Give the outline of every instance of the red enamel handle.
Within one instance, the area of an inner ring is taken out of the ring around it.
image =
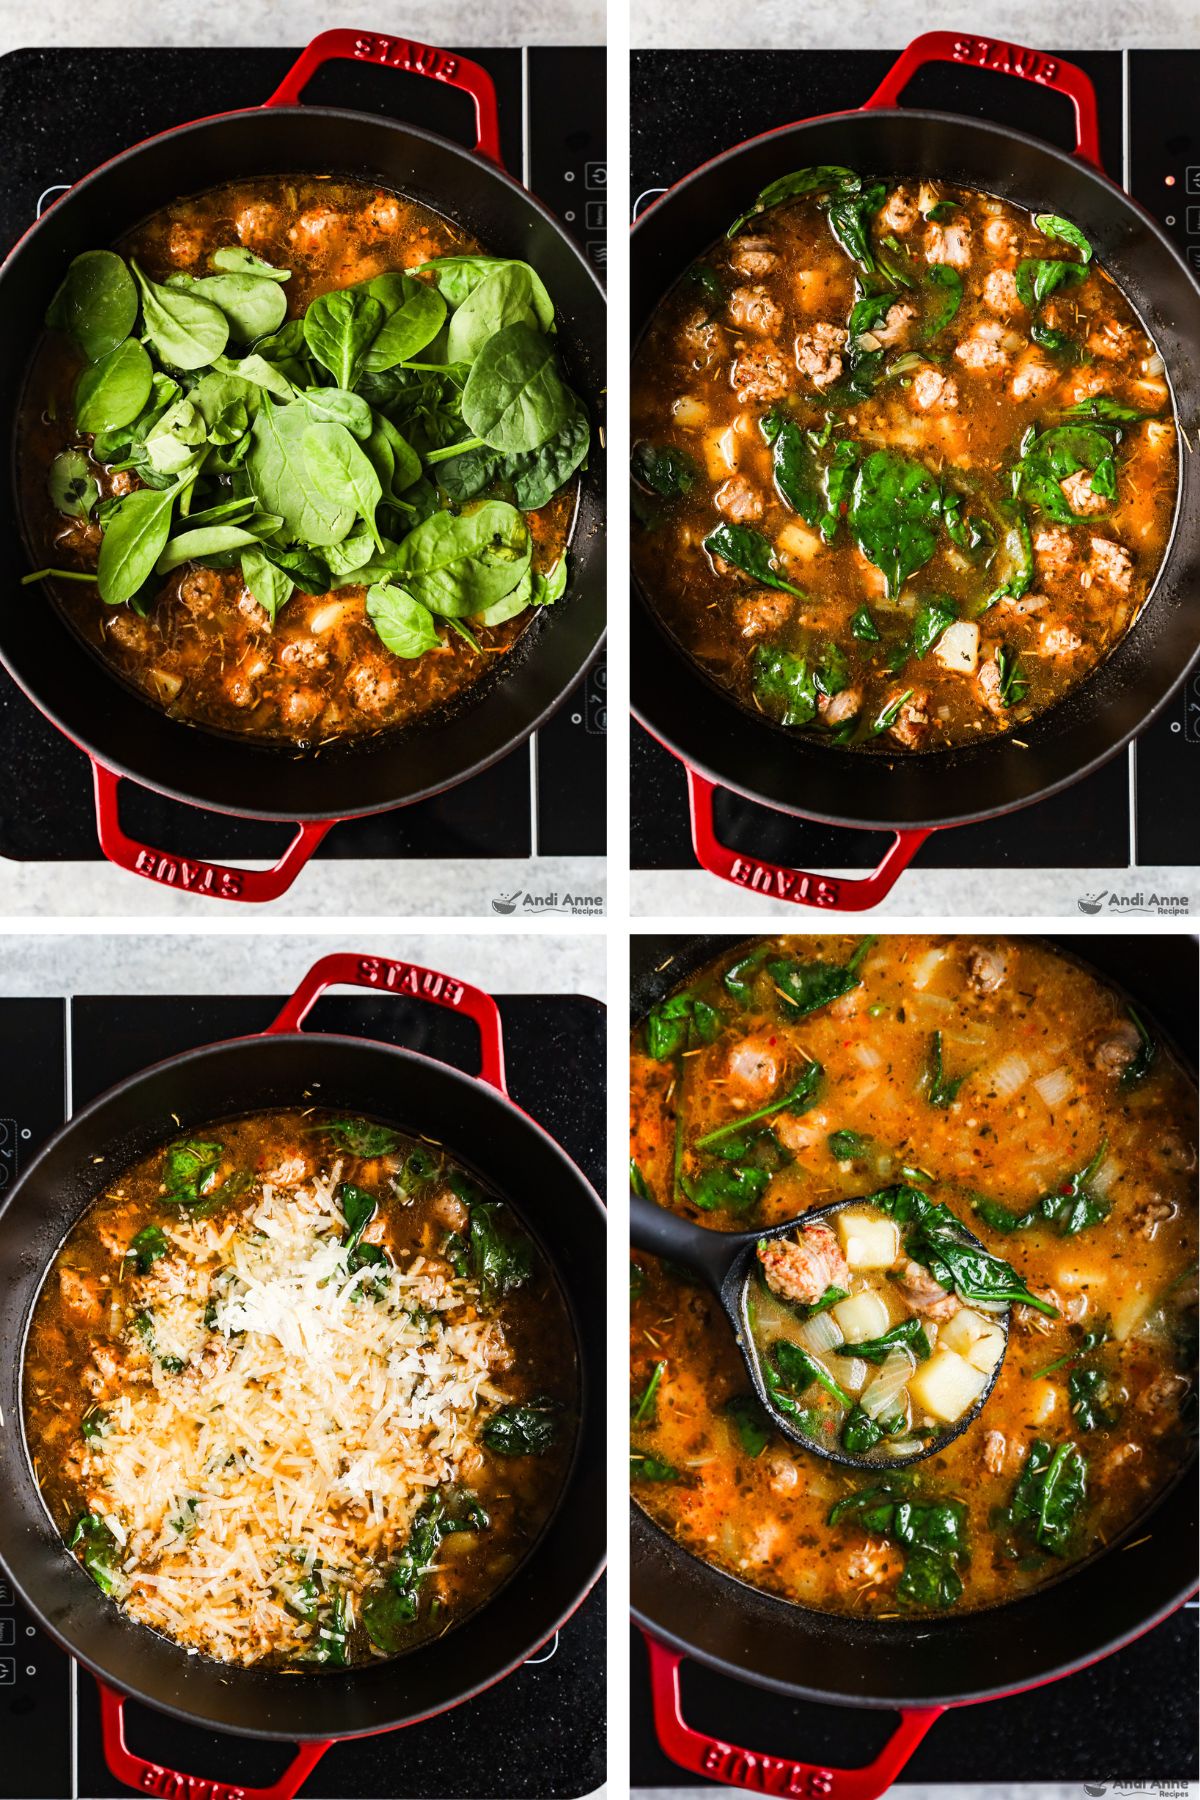
[[[723,845],[717,838],[714,817],[715,785],[688,765],[687,772],[693,848],[698,861],[706,871],[735,884],[790,903],[848,912],[865,911],[883,901],[930,833],[931,829],[896,830],[892,843],[875,870],[865,877],[841,878],[805,872],[755,858],[746,858]]]
[[[298,1031],[319,997],[332,986],[346,985],[407,995],[471,1017],[479,1029],[481,1044],[480,1078],[506,1095],[502,1022],[495,999],[482,990],[416,964],[350,953],[334,953],[319,960],[308,972],[265,1035]]]
[[[1092,81],[1078,65],[1045,53],[1004,42],[946,31],[932,31],[919,36],[909,44],[874,94],[866,102],[862,110],[898,107],[901,93],[918,70],[929,62],[949,62],[986,69],[1036,83],[1068,98],[1074,110],[1076,140],[1075,153],[1102,172],[1097,101]]]
[[[283,1775],[272,1786],[250,1788],[187,1776],[136,1755],[128,1747],[125,1734],[124,1710],[127,1698],[99,1682],[103,1744],[106,1764],[114,1777],[136,1791],[171,1800],[182,1794],[203,1794],[206,1800],[291,1800],[329,1747],[332,1740],[319,1740],[300,1745]]]
[[[299,825],[295,836],[276,863],[267,870],[249,870],[182,857],[146,846],[128,836],[121,826],[119,808],[120,777],[98,763],[93,763],[98,840],[105,857],[118,867],[159,884],[216,899],[260,903],[273,900],[287,892],[336,820],[310,821]]]
[[[749,1751],[688,1726],[683,1718],[680,1688],[681,1653],[670,1651],[645,1633],[649,1656],[656,1736],[665,1754],[680,1767],[716,1782],[761,1793],[813,1800],[876,1800],[887,1791],[944,1708],[906,1709],[900,1713],[900,1725],[873,1762],[859,1769],[835,1769]]]
[[[300,104],[304,88],[323,65],[331,60],[347,60],[370,63],[434,79],[468,94],[474,103],[476,138],[475,151],[502,168],[497,99],[492,78],[481,65],[465,57],[412,40],[345,29],[332,29],[318,35],[306,48],[265,106]]]

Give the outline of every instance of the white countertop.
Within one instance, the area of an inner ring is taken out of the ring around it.
[[[513,47],[542,44],[583,45],[605,42],[605,0],[499,0],[485,9],[475,0],[408,0],[403,7],[381,7],[370,0],[265,0],[248,9],[240,0],[209,0],[200,8],[180,0],[153,0],[149,6],[131,9],[117,0],[94,0],[85,8],[66,0],[44,0],[36,7],[0,0],[0,55],[16,48],[55,45],[87,46],[219,47],[304,44],[321,31],[335,27],[386,30],[438,45]]]
[[[935,27],[966,30],[974,36],[1068,52],[1073,48],[1195,47],[1200,35],[1195,0],[1058,0],[1050,7],[1041,0],[973,0],[971,5],[932,11],[920,0],[849,0],[832,14],[823,0],[761,0],[737,13],[733,31],[726,0],[632,0],[631,41],[636,48],[811,48],[874,49],[901,46],[920,33]]]
[[[334,934],[303,933],[194,935],[171,932],[76,935],[5,935],[0,963],[0,997],[45,997],[93,994],[282,994],[292,992],[311,965],[332,951],[351,950],[415,962],[495,993],[577,993],[603,1001],[606,994],[606,945],[603,936],[501,933],[487,935],[407,933],[352,924]]]

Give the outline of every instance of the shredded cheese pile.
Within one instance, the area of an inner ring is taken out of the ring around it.
[[[143,1324],[130,1326],[129,1368],[100,1435],[89,1447],[84,1473],[91,1509],[105,1520],[123,1550],[124,1606],[134,1617],[196,1651],[243,1664],[277,1652],[299,1653],[320,1627],[295,1617],[295,1588],[315,1569],[344,1588],[351,1624],[355,1600],[379,1564],[404,1543],[414,1513],[433,1488],[467,1478],[480,1459],[474,1440],[497,1393],[488,1376],[502,1343],[497,1326],[480,1313],[478,1287],[417,1255],[404,1268],[374,1265],[350,1272],[343,1242],[346,1226],[334,1196],[334,1178],[287,1190],[265,1186],[258,1204],[227,1223],[185,1219],[168,1231],[172,1251],[134,1284]]]

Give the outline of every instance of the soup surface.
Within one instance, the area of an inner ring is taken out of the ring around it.
[[[1177,489],[1176,430],[1161,359],[1130,305],[1071,222],[948,184],[873,181],[826,167],[783,178],[679,282],[655,314],[635,358],[632,393],[634,561],[647,595],[683,648],[744,706],[840,745],[927,751],[1010,730],[1050,706],[1099,664],[1135,619],[1153,584],[1171,529]]]
[[[804,1245],[804,1213],[852,1197],[857,1250],[842,1228],[781,1268],[763,1260],[756,1337],[802,1345],[833,1373],[848,1364],[811,1337],[831,1288],[887,1288],[883,1316],[836,1325],[836,1337],[876,1351],[894,1319],[906,1332],[892,1375],[909,1389],[902,1433],[946,1417],[994,1354],[996,1264],[1027,1291],[1012,1308],[1007,1350],[984,1407],[955,1440],[900,1471],[843,1468],[780,1437],[753,1394],[727,1318],[716,1301],[673,1267],[639,1251],[632,1262],[632,1490],[639,1505],[691,1552],[753,1585],[820,1610],[878,1615],[988,1606],[1041,1584],[1127,1531],[1186,1460],[1194,1430],[1196,1298],[1196,1110],[1193,1086],[1168,1051],[1112,990],[1063,956],[1030,940],[785,938],[763,940],[726,953],[655,1007],[633,1036],[631,1176],[656,1201],[718,1230],[802,1221],[784,1241]],[[846,1413],[792,1356],[788,1400],[815,1413],[812,1435],[846,1429]],[[982,1242],[987,1260],[963,1263],[946,1254],[944,1207]],[[893,1355],[895,1339],[856,1392],[860,1410]],[[872,1426],[895,1416],[890,1404],[868,1410]],[[913,1343],[919,1326],[930,1345],[928,1360]]]
[[[590,435],[586,410],[558,373],[551,297],[528,265],[488,256],[473,238],[420,203],[356,182],[301,176],[238,182],[159,211],[112,252],[92,251],[73,262],[32,365],[19,433],[27,537],[55,599],[87,642],[140,693],[175,717],[300,748],[410,724],[459,700],[503,660],[567,582],[566,548]]]
[[[578,1389],[571,1323],[550,1269],[515,1217],[437,1146],[372,1121],[297,1111],[243,1116],[160,1150],[118,1176],[70,1233],[48,1274],[31,1322],[22,1383],[27,1439],[50,1516],[93,1579],[131,1616],[197,1653],[231,1663],[342,1667],[395,1655],[448,1630],[490,1595],[525,1556],[553,1510],[571,1456]]]

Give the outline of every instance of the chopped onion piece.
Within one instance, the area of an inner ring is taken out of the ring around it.
[[[899,1409],[897,1404],[908,1382],[913,1366],[913,1359],[906,1350],[898,1349],[890,1352],[882,1366],[860,1395],[860,1403],[872,1419],[891,1416]]]
[[[1073,1090],[1074,1083],[1069,1071],[1061,1066],[1046,1075],[1035,1080],[1032,1085],[1045,1104],[1052,1108],[1066,1100]]]
[[[860,1041],[853,1046],[852,1054],[861,1067],[868,1069],[874,1069],[880,1067],[883,1061],[881,1054],[870,1044],[864,1041]]]
[[[887,1446],[887,1453],[889,1457],[902,1458],[912,1456],[924,1449],[924,1442],[919,1439],[904,1439]]]
[[[863,1389],[871,1371],[869,1365],[861,1358],[839,1359],[835,1376],[840,1386],[850,1393],[857,1394]]]
[[[1010,1098],[1022,1090],[1027,1082],[1031,1072],[1028,1062],[1017,1053],[1011,1053],[1000,1060],[985,1077],[991,1089],[1001,1098]]]
[[[909,978],[910,986],[919,993],[929,986],[940,966],[945,960],[948,953],[945,948],[936,948],[926,952],[914,962]]]
[[[797,1339],[811,1354],[820,1355],[837,1347],[844,1341],[842,1333],[831,1312],[826,1311],[798,1326],[795,1334]]]
[[[1116,1157],[1107,1156],[1091,1180],[1092,1190],[1106,1198],[1114,1184],[1123,1172],[1123,1165]]]

